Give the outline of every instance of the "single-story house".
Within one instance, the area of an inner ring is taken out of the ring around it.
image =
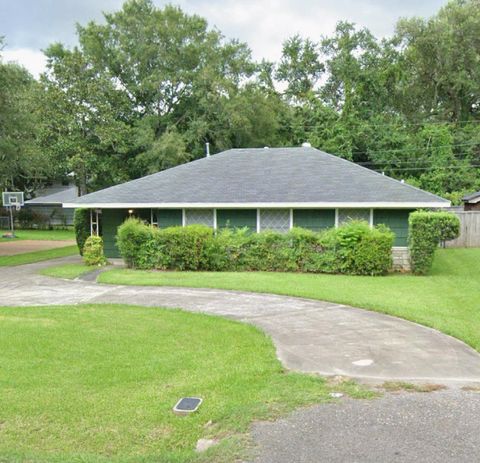
[[[119,257],[114,238],[118,227],[130,214],[139,217],[158,227],[181,226],[192,224],[204,224],[216,229],[227,227],[247,227],[254,231],[268,230],[287,231],[294,226],[317,230],[338,226],[350,219],[363,219],[372,224],[387,224],[396,234],[395,246],[407,246],[408,214],[417,208],[442,208],[450,206],[450,202],[442,198],[335,156],[307,146],[294,148],[274,148],[232,149],[131,181],[88,194],[63,205],[70,208],[87,208],[91,210],[92,232],[99,230],[103,237],[106,257]]]
[[[51,225],[73,225],[74,208],[70,208],[62,207],[63,203],[75,201],[78,197],[78,188],[74,185],[53,185],[37,192],[37,196],[35,198],[25,201],[25,207],[33,211],[41,216]]]
[[[462,198],[462,200],[464,204],[464,210],[467,211],[480,211],[480,191],[467,195]]]

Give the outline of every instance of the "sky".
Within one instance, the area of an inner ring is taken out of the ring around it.
[[[168,3],[179,5],[185,12],[198,14],[206,18],[211,26],[215,26],[228,38],[236,38],[248,43],[255,59],[278,60],[281,54],[282,42],[297,33],[318,42],[322,36],[332,33],[338,20],[346,20],[368,28],[379,38],[392,35],[397,18],[415,16],[428,17],[436,13],[448,0],[221,0],[186,0],[170,1],[154,0],[155,4],[160,7]],[[123,0],[0,0],[0,36],[5,36],[5,46],[1,54],[4,61],[14,61],[24,66],[36,77],[45,69],[45,60],[42,50],[53,42],[61,42],[69,46],[77,44],[75,23],[83,25],[92,20],[102,22],[102,11],[111,12],[121,8]]]

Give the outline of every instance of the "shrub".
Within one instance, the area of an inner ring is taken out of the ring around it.
[[[156,255],[156,251],[153,240],[154,230],[151,226],[147,225],[139,219],[135,218],[129,218],[117,229],[116,242],[120,252],[128,268],[151,268],[155,267]]]
[[[92,266],[95,265],[104,265],[106,262],[103,249],[103,241],[101,237],[97,236],[89,236],[86,240],[84,245],[83,252],[83,259],[86,265]]]
[[[162,230],[156,229],[154,234],[155,248],[159,256],[158,268],[166,269],[189,270],[207,270],[210,268],[208,254],[209,256],[210,243],[213,238],[213,230],[209,227],[201,225],[191,225],[184,227],[170,227]]]
[[[366,222],[351,222],[337,229],[333,229],[321,234],[299,228],[295,228],[284,234],[271,231],[252,233],[247,229],[223,229],[214,234],[211,228],[200,225],[193,225],[185,227],[172,227],[160,230],[145,224],[137,219],[128,219],[118,228],[117,243],[122,256],[129,267],[149,269],[225,271],[290,271],[336,273],[344,273],[364,275],[377,275],[386,273],[391,268],[391,250],[394,236],[392,232],[384,227],[370,228]]]
[[[83,255],[83,251],[85,243],[87,239],[90,235],[90,211],[87,209],[76,209],[74,215],[74,226],[76,242],[81,256]]]
[[[349,269],[344,273],[350,273],[360,275],[378,275],[387,273],[392,265],[392,256],[391,251],[394,241],[395,235],[386,227],[381,225],[374,228],[368,233],[363,234],[356,246],[351,249],[349,261]]]
[[[324,266],[324,271],[330,273],[341,273],[361,275],[378,275],[387,273],[392,264],[391,250],[394,240],[394,234],[385,226],[370,227],[366,221],[350,221],[338,228],[325,231],[321,237],[320,242],[324,249],[324,255],[319,263]]]
[[[410,214],[409,219],[409,231],[408,242],[412,272],[416,274],[426,274],[431,268],[433,261],[435,251],[441,241],[451,240],[458,237],[460,229],[460,222],[458,218],[455,214],[446,212],[436,212],[418,211]]]
[[[44,229],[48,228],[49,224],[49,218],[44,214],[35,210],[31,207],[25,207],[15,214],[15,217],[19,224],[21,229],[29,229],[33,228]]]

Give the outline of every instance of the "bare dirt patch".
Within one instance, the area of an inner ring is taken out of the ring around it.
[[[414,384],[406,382],[396,381],[387,381],[380,387],[389,392],[400,392],[404,391],[409,392],[420,392],[424,393],[428,392],[432,392],[446,389],[446,386],[439,384],[433,384],[429,383],[421,384]]]
[[[8,256],[39,251],[70,246],[75,244],[75,240],[20,240],[14,241],[2,242],[0,244],[0,256]]]

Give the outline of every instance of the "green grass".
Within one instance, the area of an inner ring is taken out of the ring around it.
[[[0,366],[0,461],[17,462],[153,462],[228,462],[239,456],[246,441],[245,435],[253,420],[275,418],[297,407],[330,400],[328,393],[334,388],[355,397],[373,397],[373,394],[352,383],[331,386],[319,377],[286,372],[277,359],[272,341],[256,327],[222,318],[173,310],[119,305],[81,305],[77,306],[24,308],[0,308]],[[205,400],[198,413],[187,417],[178,417],[170,410],[181,396],[199,396]],[[193,450],[198,438],[219,438],[221,443],[199,458]]]
[[[69,256],[78,254],[78,250],[77,246],[67,246],[65,247],[45,250],[19,254],[8,256],[0,256],[0,266],[13,266],[32,263],[47,260],[53,259],[61,257]]]
[[[73,230],[15,230],[16,239],[2,238],[1,235],[9,232],[5,229],[0,235],[0,242],[9,242],[19,240],[75,240],[75,235]]]
[[[40,272],[43,275],[67,279],[74,279],[84,274],[88,273],[97,269],[99,267],[92,266],[88,266],[83,263],[74,263],[70,264],[64,264],[57,266],[50,267],[42,269]]]
[[[103,283],[145,285],[182,286],[230,289],[290,295],[336,302],[382,312],[407,319],[439,330],[463,340],[480,352],[480,249],[446,249],[437,251],[431,275],[423,277],[401,274],[394,274],[384,277],[375,277],[274,273],[232,273],[156,272],[115,269],[101,274],[98,280]]]

